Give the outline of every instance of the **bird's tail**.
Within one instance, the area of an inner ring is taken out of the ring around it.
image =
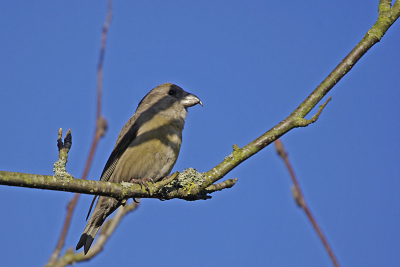
[[[76,250],[80,249],[83,245],[84,247],[84,254],[86,255],[95,237],[101,226],[101,224],[97,226],[94,224],[90,224],[91,222],[89,221],[76,247]]]
[[[107,217],[119,207],[120,202],[113,198],[107,197],[100,197],[92,214],[76,247],[76,251],[77,250],[84,246],[84,254],[86,255],[89,250],[92,243],[100,228],[104,222]]]

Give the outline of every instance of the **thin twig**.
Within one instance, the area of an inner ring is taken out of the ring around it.
[[[98,67],[97,90],[97,97],[96,120],[96,127],[94,136],[88,159],[87,160],[83,174],[81,179],[86,179],[93,159],[94,154],[98,144],[99,140],[104,134],[106,130],[107,126],[106,120],[101,116],[101,101],[102,89],[103,67],[104,56],[107,36],[108,29],[112,18],[112,1],[108,0],[108,5],[107,16],[103,28],[101,40],[101,47]],[[72,217],[73,212],[75,208],[80,195],[81,194],[76,194],[73,198],[69,203],[67,207],[67,213],[63,228],[58,242],[54,251],[49,260],[49,263],[55,262],[59,257],[62,248],[63,248]]]
[[[292,167],[288,159],[288,155],[282,143],[279,139],[274,142],[277,151],[279,155],[284,161],[286,166],[289,171],[291,177],[294,184],[293,190],[293,194],[297,204],[304,210],[307,216],[318,234],[326,249],[335,267],[339,267],[339,264],[333,252],[333,251],[324,235],[316,220],[312,214],[311,211],[307,205],[299,184]]]
[[[101,40],[101,44],[99,62],[98,67],[97,88],[97,110],[96,115],[98,120],[101,116],[102,91],[103,71],[103,65],[105,52],[107,37],[108,30],[112,19],[112,0],[109,0],[108,3],[107,14],[105,22],[103,26]]]

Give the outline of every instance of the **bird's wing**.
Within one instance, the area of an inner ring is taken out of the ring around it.
[[[128,121],[124,126],[121,131],[118,137],[114,148],[105,166],[101,175],[100,181],[104,181],[104,182],[108,181],[114,171],[119,159],[131,142],[137,137],[138,127],[136,123],[136,117],[134,114]]]
[[[117,164],[119,159],[131,142],[136,138],[138,127],[135,122],[135,116],[132,116],[130,120],[125,124],[120,133],[118,137],[114,148],[105,166],[101,175],[100,181],[107,182],[110,178]],[[90,207],[88,213],[86,220],[88,219],[92,208],[95,201],[98,196],[94,196],[94,197]]]

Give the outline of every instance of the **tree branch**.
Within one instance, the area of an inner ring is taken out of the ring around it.
[[[360,42],[356,46],[340,63],[316,89],[284,120],[259,137],[242,148],[240,148],[236,145],[233,146],[233,152],[214,168],[203,174],[204,180],[200,183],[194,183],[189,186],[179,186],[168,192],[160,192],[160,182],[150,186],[150,193],[136,185],[130,185],[126,188],[120,184],[106,183],[98,181],[85,181],[81,179],[60,179],[56,177],[0,171],[0,184],[54,190],[74,192],[120,198],[155,198],[164,199],[179,198],[189,200],[208,199],[206,187],[215,188],[219,186],[210,187],[241,163],[258,152],[277,139],[294,128],[301,127],[305,127],[317,120],[323,109],[330,100],[330,98],[322,105],[317,113],[309,120],[303,119],[318,103],[351,69],[366,52],[375,44],[380,40],[393,23],[397,20],[400,15],[400,4],[397,0],[391,9],[388,0],[380,0],[379,9],[379,16],[377,21]],[[223,183],[225,188],[229,188],[228,184],[233,185],[237,180],[228,180]]]
[[[379,13],[378,20],[355,47],[339,64],[328,76],[288,117],[265,133],[242,148],[234,145],[232,153],[219,164],[206,173],[206,181],[199,190],[200,190],[214,183],[223,177],[238,165],[264,148],[294,128],[307,126],[317,120],[320,113],[330,99],[325,103],[317,114],[310,120],[304,120],[305,117],[351,69],[372,46],[379,42],[383,36],[400,15],[400,0],[396,1],[392,8],[390,8],[390,0],[380,0],[379,7]]]
[[[2,171],[0,171],[0,184],[4,185],[24,187],[51,190],[62,191],[112,197],[120,199],[135,198],[151,198],[166,199],[179,198],[187,200],[207,199],[211,197],[206,194],[232,187],[238,179],[231,179],[219,184],[213,185],[202,191],[198,191],[199,185],[192,179],[196,179],[193,174],[187,175],[186,169],[181,175],[177,172],[169,176],[163,180],[156,183],[149,183],[147,189],[138,184],[128,183],[114,183],[98,181],[78,179],[74,178],[61,178],[54,176]],[[181,183],[192,184],[188,187],[178,186],[168,191],[162,190],[167,185],[176,179]],[[196,190],[192,190],[194,187]]]

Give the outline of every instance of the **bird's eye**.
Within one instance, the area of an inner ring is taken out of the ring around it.
[[[172,96],[174,96],[176,94],[175,90],[169,90],[168,94]]]

